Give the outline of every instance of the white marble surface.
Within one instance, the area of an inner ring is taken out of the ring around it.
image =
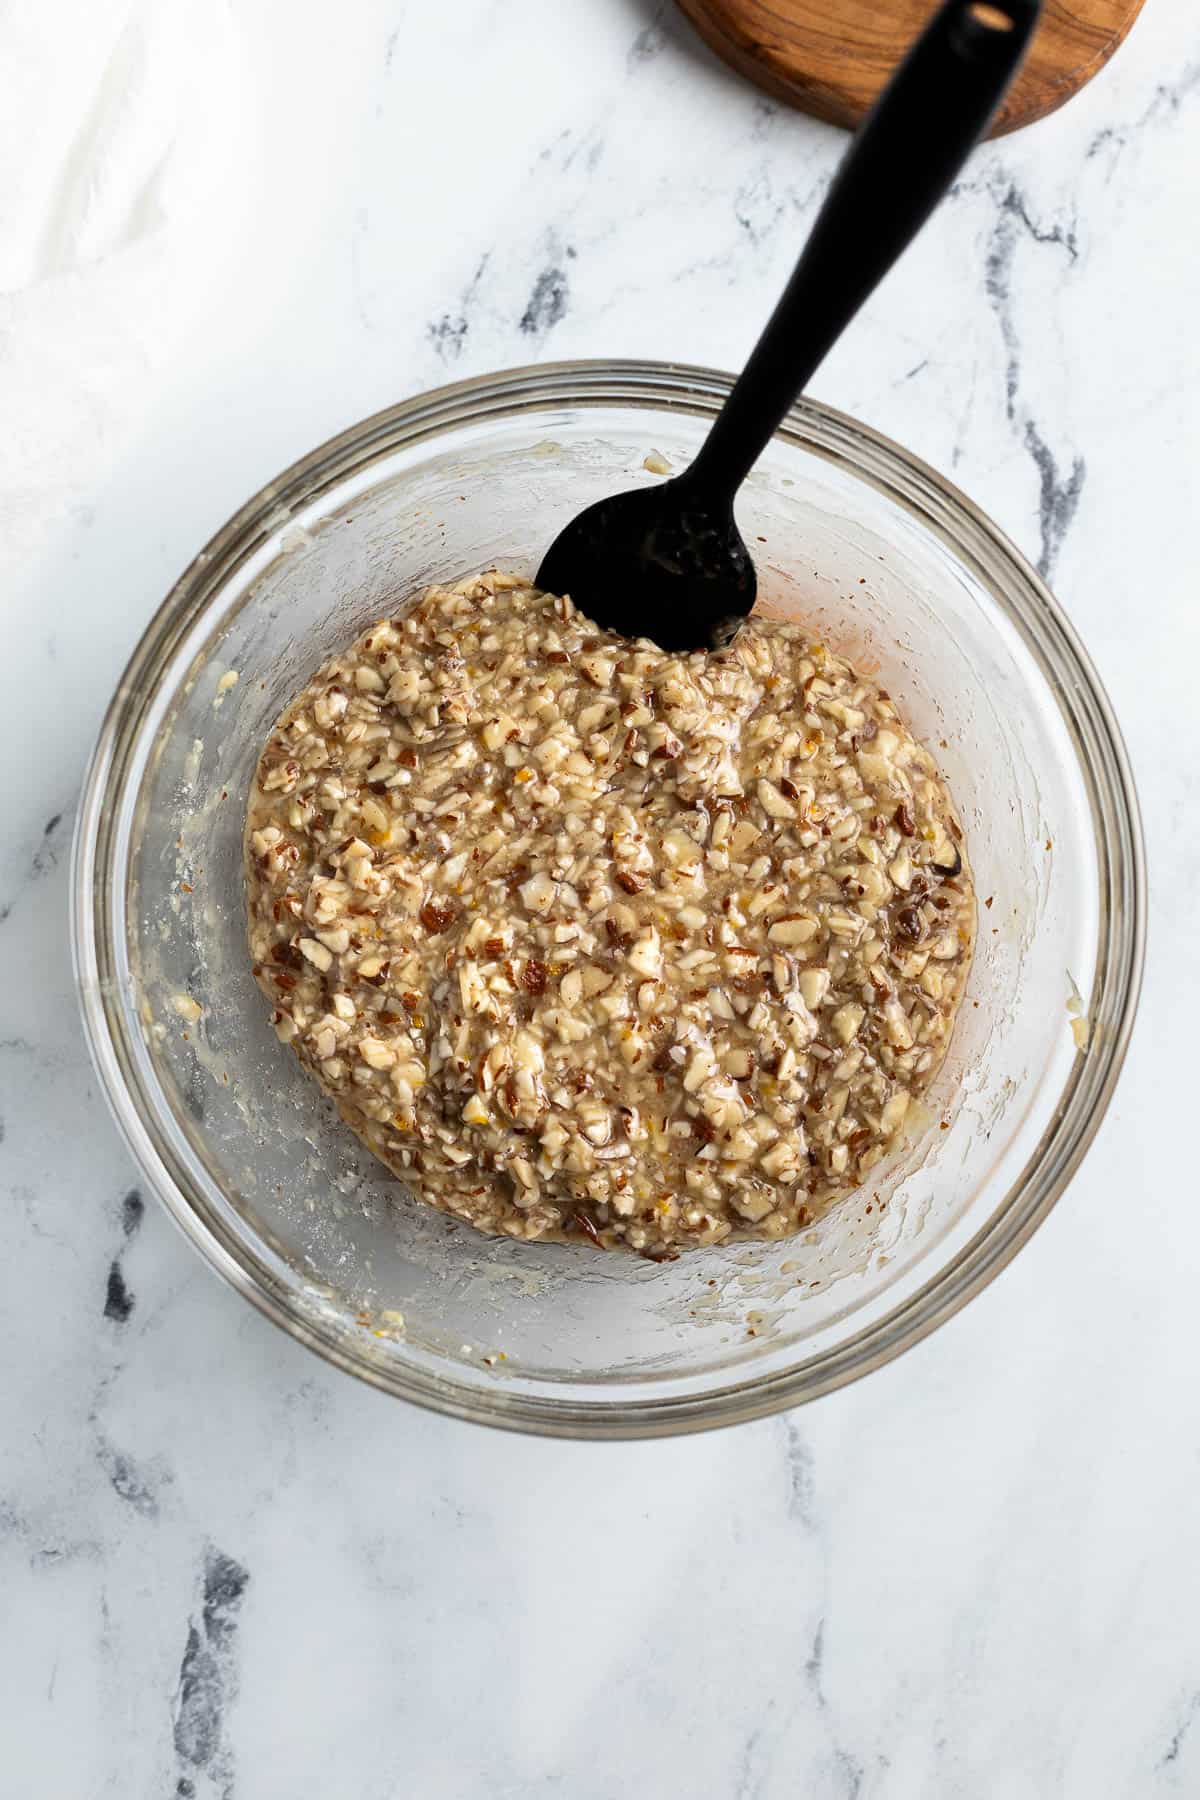
[[[17,71],[35,86],[61,58],[75,71],[65,139],[47,116],[0,137],[0,520],[4,621],[0,1222],[0,1792],[7,1796],[367,1800],[689,1795],[689,1800],[1149,1796],[1200,1793],[1200,1409],[1194,1069],[1197,617],[1194,524],[1200,513],[1200,37],[1184,0],[1153,0],[1113,66],[1060,116],[977,154],[957,192],[821,374],[815,388],[946,468],[1047,567],[1109,683],[1140,774],[1152,865],[1152,934],[1142,1019],[1115,1105],[1083,1170],[1049,1222],[995,1286],[929,1342],[852,1390],[763,1425],[663,1445],[575,1447],[503,1437],[425,1417],[330,1373],[224,1290],[135,1186],[80,1043],[66,947],[66,859],[83,763],[110,687],[152,608],[201,541],[265,478],[347,421],[433,382],[525,360],[618,352],[736,364],[786,273],[842,144],[837,134],[774,107],[725,74],[655,0],[358,1],[332,11],[310,0],[45,2],[59,44],[16,43]],[[637,1559],[608,1561],[610,1534],[633,1514]]]

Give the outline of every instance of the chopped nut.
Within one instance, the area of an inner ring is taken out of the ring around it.
[[[313,710],[315,722],[322,729],[328,731],[345,715],[348,703],[346,694],[339,688],[331,687],[315,697]]]
[[[833,1014],[830,1022],[833,1032],[843,1044],[848,1044],[856,1035],[865,1015],[865,1010],[861,1005],[849,1003],[837,1009]]]
[[[525,882],[520,889],[520,896],[523,903],[530,912],[537,914],[545,914],[553,904],[556,892],[556,884],[546,873],[538,873]]]
[[[797,1147],[785,1139],[781,1139],[759,1157],[759,1165],[763,1172],[777,1179],[782,1180],[796,1172],[799,1158]]]
[[[545,991],[547,980],[547,965],[539,959],[531,957],[522,966],[520,977],[522,987],[530,994],[539,995]]]
[[[437,934],[445,931],[457,916],[458,910],[452,901],[430,899],[421,906],[419,916],[421,923],[430,933]]]
[[[880,1128],[885,1135],[890,1137],[898,1131],[904,1120],[910,1103],[909,1093],[901,1088],[889,1098],[882,1111],[880,1119]]]
[[[700,863],[703,853],[701,847],[687,832],[676,829],[668,832],[663,839],[663,853],[668,863],[683,870],[693,869]]]
[[[775,785],[765,778],[760,778],[756,787],[757,796],[766,813],[772,818],[784,820],[793,820],[796,816],[795,808]]]
[[[775,1195],[759,1190],[747,1189],[734,1195],[733,1204],[739,1214],[745,1219],[753,1223],[761,1222],[775,1207]]]
[[[653,977],[659,973],[662,965],[662,956],[661,943],[658,933],[654,928],[650,928],[637,939],[628,953],[627,959],[631,967],[642,976]]]
[[[912,882],[913,869],[911,855],[907,849],[902,849],[893,859],[888,866],[888,873],[894,885],[904,891],[908,891]]]
[[[819,926],[815,920],[791,913],[780,918],[769,926],[768,937],[771,942],[786,947],[792,947],[808,943],[816,936]]]
[[[806,1006],[813,1012],[820,1007],[830,987],[830,972],[825,968],[807,968],[800,971],[798,978],[798,986]]]

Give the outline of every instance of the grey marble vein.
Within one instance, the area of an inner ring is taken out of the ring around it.
[[[829,1750],[834,1792],[848,1800],[857,1800],[863,1789],[865,1774],[863,1763],[837,1736],[829,1719],[830,1707],[824,1684],[826,1619],[822,1616],[818,1621],[809,1655],[804,1665],[804,1678],[822,1718],[828,1724],[830,1735]]]
[[[1072,455],[1068,472],[1050,447],[1022,389],[1023,352],[1021,330],[1022,316],[1014,293],[1013,266],[1018,242],[1023,241],[1061,251],[1068,267],[1079,261],[1075,226],[1070,220],[1044,225],[1036,223],[1018,186],[1008,181],[996,196],[996,215],[986,262],[985,288],[998,322],[1005,355],[1005,413],[1033,462],[1037,474],[1040,547],[1037,563],[1040,574],[1049,579],[1078,507],[1086,475],[1086,461],[1080,454]]]
[[[631,67],[650,62],[661,54],[667,46],[668,38],[662,22],[664,7],[660,7],[652,20],[638,31],[629,49],[628,60]]]
[[[19,898],[33,885],[41,881],[56,869],[65,845],[69,843],[70,819],[64,811],[55,811],[45,822],[30,848],[22,847],[18,854],[18,870],[11,880],[8,897],[0,901],[0,923],[7,920]]]
[[[148,1520],[155,1521],[159,1516],[159,1492],[162,1485],[170,1480],[162,1472],[139,1464],[136,1460],[101,1438],[97,1446],[97,1455],[115,1495]]]
[[[1178,1714],[1178,1721],[1158,1764],[1159,1768],[1166,1769],[1179,1762],[1187,1737],[1200,1713],[1200,1690],[1195,1690],[1188,1695]]]
[[[813,1452],[804,1435],[801,1423],[795,1416],[789,1415],[783,1421],[788,1512],[800,1524],[811,1527],[814,1523],[815,1469]]]
[[[105,1318],[122,1325],[128,1322],[134,1308],[134,1298],[126,1284],[119,1260],[114,1259],[110,1265],[107,1278],[103,1312]]]
[[[520,318],[519,327],[523,334],[541,341],[565,316],[569,300],[569,281],[565,263],[576,254],[568,245],[562,258],[556,258],[540,270],[533,285],[528,302]]]
[[[428,336],[442,361],[455,361],[463,354],[471,324],[472,310],[484,279],[491,254],[485,252],[480,258],[473,275],[463,290],[458,306],[453,312],[443,313],[437,321],[428,325]]]
[[[224,1800],[232,1800],[235,1793],[234,1762],[226,1737],[226,1712],[237,1691],[237,1639],[242,1602],[250,1578],[246,1569],[232,1557],[210,1546],[205,1553],[199,1614],[189,1622],[181,1664],[174,1713],[174,1743],[181,1773],[177,1792],[186,1793],[200,1775],[206,1776]]]

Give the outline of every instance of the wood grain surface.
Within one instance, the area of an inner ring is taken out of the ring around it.
[[[931,0],[677,0],[704,39],[727,63],[774,95],[822,119],[850,128],[857,124],[872,103],[888,75],[935,9]],[[1043,117],[1061,106],[1103,67],[1132,27],[1144,0],[1049,0],[1020,76],[1004,102],[990,135],[997,136]]]

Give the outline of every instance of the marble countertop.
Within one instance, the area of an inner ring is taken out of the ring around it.
[[[843,145],[839,134],[769,103],[718,67],[670,7],[650,0],[461,0],[455,8],[362,0],[333,14],[309,0],[129,0],[96,8],[45,0],[46,33],[16,43],[33,87],[56,58],[72,77],[0,144],[1,189],[20,198],[0,224],[0,582],[6,618],[0,859],[0,1179],[0,1731],[5,1795],[227,1800],[676,1796],[697,1800],[1150,1796],[1200,1793],[1200,1555],[1196,1160],[1179,1125],[1194,1115],[1198,779],[1190,741],[1199,640],[1191,527],[1200,515],[1199,39],[1178,0],[1153,0],[1112,66],[1058,116],[977,153],[955,193],[822,371],[814,389],[949,471],[1048,572],[1108,682],[1139,774],[1149,841],[1153,915],[1143,1012],[1121,1087],[1088,1161],[1049,1221],[995,1285],[925,1344],[849,1391],[756,1426],[666,1444],[578,1446],[512,1438],[427,1417],[336,1375],[260,1319],[202,1265],[135,1180],[82,1048],[66,943],[66,861],[83,765],[110,689],[151,610],[196,548],[262,481],[345,423],[428,384],[529,360],[616,352],[736,365],[784,279]],[[613,1523],[632,1514],[644,1546],[635,1560],[605,1558]]]

